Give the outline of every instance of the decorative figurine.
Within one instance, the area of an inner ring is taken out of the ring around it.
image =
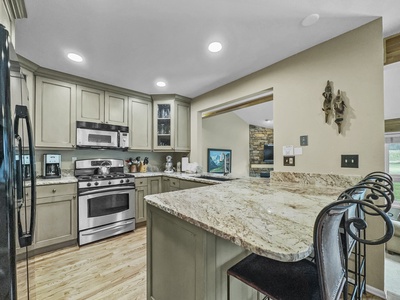
[[[322,109],[325,113],[325,121],[327,124],[329,115],[331,113],[332,107],[332,103],[331,105],[332,99],[332,95],[331,86],[329,81],[328,79],[325,89],[324,93],[322,94],[324,97],[323,107]]]
[[[337,124],[338,128],[338,132],[340,135],[341,131],[341,124],[344,119],[344,111],[346,106],[342,97],[340,90],[339,89],[336,97],[335,97],[334,101],[333,105],[334,103],[335,122]]]

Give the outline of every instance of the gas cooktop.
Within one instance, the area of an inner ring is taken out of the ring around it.
[[[124,173],[124,161],[120,159],[89,159],[85,160],[79,160],[75,161],[75,176],[78,180],[78,188],[92,188],[109,186],[124,185],[134,185],[134,175]],[[99,169],[103,166],[107,166],[109,174],[100,174]]]
[[[78,181],[95,181],[112,179],[127,178],[134,178],[134,175],[132,174],[118,173],[109,173],[111,174],[100,175],[96,174],[90,175],[83,175],[77,176]]]

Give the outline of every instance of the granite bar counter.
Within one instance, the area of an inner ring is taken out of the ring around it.
[[[318,187],[307,185],[271,184],[268,179],[258,178],[249,178],[229,181],[222,184],[194,190],[187,190],[169,193],[145,196],[147,203],[181,219],[258,254],[282,261],[296,261],[307,257],[312,251],[313,226],[316,216],[323,207],[329,203],[336,200],[342,189],[330,187]]]
[[[244,178],[206,187],[146,196],[148,223],[148,299],[172,299],[185,295],[185,299],[225,299],[226,269],[251,252],[278,260],[291,262],[303,259],[312,253],[313,233],[314,222],[320,210],[329,203],[335,201],[343,189],[334,187],[295,184],[271,183],[266,178]],[[236,299],[251,299],[253,292],[237,283],[232,286]],[[179,294],[174,293],[174,289],[180,290]]]

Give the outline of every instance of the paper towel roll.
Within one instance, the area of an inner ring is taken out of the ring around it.
[[[187,169],[189,162],[189,158],[187,157],[182,157],[182,163],[181,168],[182,172],[188,171],[187,170]]]

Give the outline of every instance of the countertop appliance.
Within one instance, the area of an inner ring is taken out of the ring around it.
[[[19,156],[21,155],[14,155],[18,165],[20,159],[22,159],[21,163],[22,165],[22,174],[23,180],[30,180],[31,173],[30,160],[30,156],[25,154],[26,155]],[[17,177],[19,176],[17,173]]]
[[[43,178],[60,178],[61,176],[61,155],[59,154],[44,154],[43,157]]]
[[[166,157],[165,171],[163,172],[168,173],[172,173],[174,172],[173,167],[172,156],[169,155],[167,156]]]
[[[35,226],[36,193],[35,178],[35,156],[32,129],[27,105],[21,105],[29,102],[28,93],[24,76],[21,72],[17,57],[10,43],[7,30],[0,23],[0,49],[1,53],[0,60],[0,254],[0,299],[17,299],[17,283],[26,286],[26,295],[19,294],[18,298],[30,299],[31,291],[30,286],[34,282],[29,278],[34,275],[35,269],[29,263],[30,247],[32,243]],[[25,249],[25,271],[16,273],[16,252],[17,242],[20,247]],[[24,152],[28,152],[29,160],[30,186],[26,187],[23,180],[22,164]],[[28,206],[26,196],[28,188],[30,189],[31,198]],[[12,122],[13,111],[15,116]],[[17,155],[20,159],[15,159]]]
[[[127,150],[129,147],[129,128],[125,126],[119,126],[107,124],[77,121],[77,147],[84,148],[107,149],[114,149]]]
[[[79,246],[126,232],[131,231],[135,229],[135,180],[134,175],[124,173],[124,160],[116,159],[90,159],[86,160],[76,160],[74,174],[78,180],[78,242]],[[106,164],[109,169],[108,174],[104,174],[101,170]]]

